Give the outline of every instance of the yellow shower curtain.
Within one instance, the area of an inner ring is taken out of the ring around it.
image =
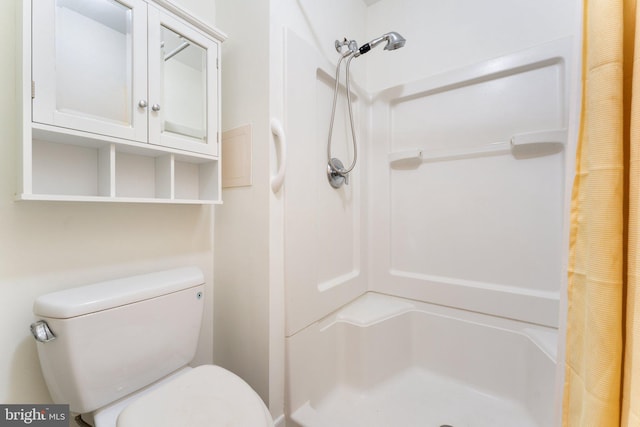
[[[640,129],[640,40],[636,32],[636,0],[584,0],[583,96],[582,115],[572,202],[568,297],[567,346],[563,408],[563,427],[577,427],[640,426],[640,313],[637,293],[640,250],[638,241]]]

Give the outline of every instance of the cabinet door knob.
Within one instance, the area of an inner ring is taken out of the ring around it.
[[[146,100],[141,100],[138,102],[138,106],[141,108],[146,108],[147,106],[148,105]]]
[[[160,105],[156,103],[157,104],[153,104],[152,109],[152,110],[156,112],[160,110],[161,109]]]

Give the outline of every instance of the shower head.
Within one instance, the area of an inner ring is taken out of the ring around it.
[[[395,32],[390,32],[385,34],[380,37],[373,40],[361,46],[355,54],[355,58],[367,52],[381,43],[385,41],[388,43],[384,46],[384,50],[394,50],[403,47],[407,41],[399,33]]]
[[[383,37],[387,40],[387,43],[383,50],[395,50],[404,46],[406,41],[401,35],[396,32],[391,32],[384,35]]]

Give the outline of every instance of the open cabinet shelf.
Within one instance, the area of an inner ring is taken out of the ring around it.
[[[20,200],[46,200],[142,202],[211,204],[219,203],[219,159],[204,156],[186,155],[175,150],[171,152],[83,138],[65,138],[63,143],[53,139],[32,139],[30,167],[31,192],[21,194]],[[41,138],[47,132],[37,132]]]

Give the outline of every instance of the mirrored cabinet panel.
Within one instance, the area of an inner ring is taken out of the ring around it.
[[[193,41],[164,26],[161,26],[162,68],[161,72],[162,86],[162,101],[165,106],[164,114],[162,116],[162,130],[195,139],[204,143],[206,142],[207,130],[206,115],[207,109],[206,84],[207,86],[206,60],[207,50]]]
[[[218,114],[217,103],[210,101],[218,98],[218,88],[217,73],[211,70],[217,70],[217,44],[160,10],[149,8],[149,85],[151,94],[150,131],[150,142],[156,144],[208,154],[217,154],[219,136],[216,121]]]
[[[42,0],[35,3],[33,11],[33,26],[39,30],[33,32],[33,120],[40,123],[76,129],[144,142],[147,138],[146,110],[136,107],[136,99],[146,99],[146,41],[134,34],[136,27],[145,25],[146,6],[141,0]]]
[[[220,203],[219,132],[219,46],[227,36],[165,0],[25,0],[22,4],[21,72],[23,137],[21,186],[18,198],[25,200],[63,200],[124,201],[170,203]]]
[[[132,127],[132,92],[133,66],[132,9],[113,0],[102,0],[94,2],[87,2],[83,0],[57,0],[55,11],[55,74],[56,80],[55,89],[56,111],[105,121]]]

